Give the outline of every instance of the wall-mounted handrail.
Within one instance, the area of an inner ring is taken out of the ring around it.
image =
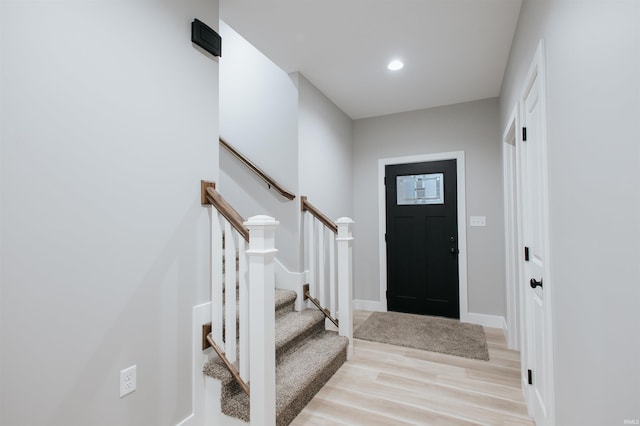
[[[222,138],[219,138],[219,143],[259,177],[271,188],[275,190],[282,196],[290,200],[294,200],[296,195],[285,189],[276,181],[267,174],[244,155],[241,153]]]
[[[208,186],[205,195],[207,201],[215,207],[233,227],[248,243],[249,240],[249,230],[244,224],[244,220],[240,214],[217,192],[213,186]]]
[[[334,222],[308,201],[306,196],[301,196],[301,211],[303,212],[307,211],[313,215],[317,219],[321,222],[335,234],[339,231],[337,226]]]

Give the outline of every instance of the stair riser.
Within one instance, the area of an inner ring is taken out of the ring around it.
[[[299,334],[285,345],[276,350],[276,365],[279,365],[279,359],[290,350],[306,339],[324,330],[324,321],[321,321],[309,329],[304,332]],[[222,383],[222,394],[228,396],[232,396],[242,391],[239,385],[232,379]]]
[[[285,408],[281,412],[276,419],[276,426],[288,426],[293,420],[336,372],[346,361],[346,350],[340,352],[333,360],[328,368],[327,366],[306,389],[302,392]]]
[[[277,318],[284,314],[288,312],[292,312],[294,310],[295,304],[295,300],[293,300],[277,307],[275,313],[276,318]]]
[[[279,358],[285,354],[290,350],[306,339],[318,333],[319,333],[325,330],[324,321],[319,322],[311,328],[299,334],[293,339],[288,342],[284,345],[276,350],[276,365],[280,364],[279,363]]]

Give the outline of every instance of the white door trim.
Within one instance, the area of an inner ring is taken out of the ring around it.
[[[520,263],[521,259],[518,239],[520,234],[517,228],[520,222],[518,215],[517,201],[518,187],[516,180],[518,171],[516,162],[517,131],[519,127],[518,112],[517,104],[510,116],[503,135],[502,153],[503,167],[504,203],[505,231],[505,266],[507,311],[506,316],[506,333],[508,348],[514,350],[521,350],[519,310],[520,304],[518,286],[521,281],[520,272]]]
[[[458,239],[459,257],[459,291],[460,321],[469,322],[467,280],[467,255],[465,185],[465,158],[464,151],[449,152],[378,159],[378,179],[379,231],[379,261],[380,301],[386,312],[387,301],[386,297],[387,281],[386,246],[385,238],[386,226],[386,202],[384,179],[386,165],[418,163],[445,160],[456,160],[457,178]]]

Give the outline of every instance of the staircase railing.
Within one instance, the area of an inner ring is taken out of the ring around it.
[[[279,183],[260,168],[234,147],[222,138],[219,138],[220,145],[226,149],[235,157],[266,183],[269,188],[272,188],[282,196],[290,200],[295,199],[295,195],[291,192],[287,190]]]
[[[305,243],[304,254],[304,263],[306,268],[308,284],[304,286],[305,299],[310,299],[338,329],[339,334],[349,339],[348,355],[349,359],[353,351],[353,328],[352,297],[353,263],[352,257],[353,243],[352,228],[354,221],[347,217],[343,217],[334,222],[309,202],[306,196],[301,196],[301,210],[304,216],[304,239]]]
[[[274,241],[275,229],[279,223],[269,216],[254,216],[245,222],[237,212],[215,189],[215,183],[201,181],[201,204],[211,205],[211,332],[206,338],[240,386],[250,396],[250,418],[261,419],[260,424],[275,425],[275,315],[274,309],[275,287],[275,257],[276,251]],[[238,318],[238,331],[236,331],[236,318]],[[236,275],[236,255],[238,271]]]

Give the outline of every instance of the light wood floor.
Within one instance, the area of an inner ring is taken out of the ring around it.
[[[478,425],[535,425],[528,416],[521,390],[519,353],[507,349],[502,330],[485,327],[491,361],[482,361],[419,350],[354,339],[354,357],[345,363],[293,422],[291,426],[314,425]],[[356,311],[354,315],[354,328],[363,322],[372,312]]]

